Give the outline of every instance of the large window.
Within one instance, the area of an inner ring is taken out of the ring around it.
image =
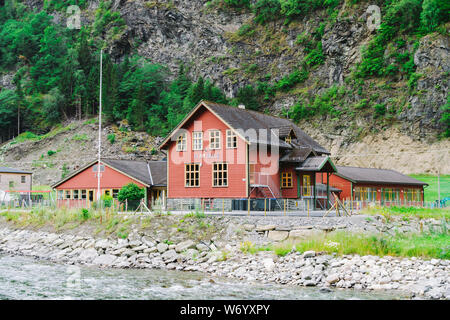
[[[195,132],[194,130],[193,135],[193,150],[202,150],[203,148],[203,132],[199,131],[200,132]]]
[[[212,149],[220,149],[220,131],[218,130],[212,130],[209,132],[210,138],[210,143],[209,148]]]
[[[112,195],[114,199],[117,199],[118,198],[118,194],[120,190],[121,189],[112,189]]]
[[[58,190],[57,195],[57,199],[59,200],[63,200],[64,198],[64,191],[62,190]]]
[[[376,201],[377,197],[377,192],[376,188],[360,187],[356,187],[355,189],[354,196],[354,200],[359,201],[372,201],[370,202]]]
[[[312,195],[311,180],[311,176],[309,175],[304,175],[303,178],[303,196],[310,196]]]
[[[399,189],[387,188],[383,188],[383,200],[386,201],[392,202],[393,201],[399,201],[400,198],[399,193],[400,195]]]
[[[185,164],[185,186],[188,187],[199,187],[200,177],[200,165],[197,163],[192,163],[188,164]]]
[[[404,197],[405,201],[421,201],[421,190],[419,189],[405,189],[404,193]]]
[[[21,176],[21,183],[26,183],[26,176]]]
[[[87,197],[87,190],[81,190],[81,199],[86,199]]]
[[[79,199],[79,190],[73,190],[73,199]]]
[[[233,130],[227,130],[226,132],[227,144],[227,148],[237,148],[237,137]]]
[[[71,199],[71,190],[65,190],[65,199]]]
[[[213,186],[218,187],[228,186],[228,172],[227,163],[214,163],[213,166]]]
[[[293,179],[292,172],[282,172],[281,181],[281,187],[284,188],[289,188],[293,187]]]
[[[187,146],[186,133],[183,133],[179,135],[177,139],[176,150],[177,151],[185,151],[187,150]]]

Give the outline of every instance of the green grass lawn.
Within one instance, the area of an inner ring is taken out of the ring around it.
[[[434,201],[438,199],[438,189],[437,176],[434,175],[420,174],[409,175],[414,178],[429,184],[429,186],[425,187],[425,201]],[[446,197],[450,197],[450,175],[440,175],[440,189],[441,199]]]

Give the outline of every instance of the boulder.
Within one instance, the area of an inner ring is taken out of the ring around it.
[[[289,232],[287,231],[280,231],[272,230],[268,232],[268,239],[274,241],[282,241],[288,238],[289,234]]]
[[[267,259],[263,259],[263,264],[266,271],[271,272],[274,270],[275,266],[275,264],[272,258],[265,258]]]
[[[257,226],[255,230],[258,232],[261,232],[273,230],[276,228],[276,225],[259,225],[261,226]]]
[[[316,253],[315,251],[305,251],[303,254],[303,258],[310,258],[315,257]]]
[[[255,225],[253,224],[245,224],[242,226],[245,231],[251,231],[255,229]]]
[[[327,283],[332,284],[337,283],[340,279],[339,275],[337,274],[332,274],[328,276],[325,280]]]
[[[188,249],[195,248],[195,243],[191,240],[188,240],[181,242],[175,247],[175,251],[179,253],[187,250]]]
[[[197,250],[201,252],[205,252],[210,250],[209,246],[206,245],[202,243],[200,243],[196,245]]]
[[[165,243],[159,243],[156,247],[158,251],[158,252],[162,253],[168,250],[169,246]]]
[[[175,250],[171,249],[163,253],[161,257],[166,263],[170,263],[175,261],[178,257],[178,255]]]
[[[321,234],[323,231],[312,229],[297,229],[295,230],[291,230],[289,233],[289,238],[292,239],[305,239]]]
[[[108,254],[104,254],[99,256],[93,260],[93,264],[99,265],[110,266],[116,261],[117,257],[113,255]]]
[[[79,256],[79,260],[82,262],[90,262],[94,260],[98,255],[97,251],[93,248],[89,248],[82,251]]]

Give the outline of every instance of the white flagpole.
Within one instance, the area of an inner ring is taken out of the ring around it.
[[[98,184],[97,193],[97,199],[100,206],[100,177],[101,173],[100,170],[101,150],[101,135],[102,115],[102,50],[101,48],[100,59],[100,83],[99,104],[99,127],[98,148],[98,155],[97,176],[97,180]]]

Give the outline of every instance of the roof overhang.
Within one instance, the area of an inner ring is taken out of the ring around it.
[[[337,172],[337,171],[336,167],[329,156],[325,156],[322,162],[318,165],[314,167],[305,167],[301,166],[294,168],[298,171],[306,171],[321,172],[324,167],[327,163],[331,166],[332,170],[334,170],[333,173]],[[308,158],[303,162],[304,164],[307,160],[308,162]]]
[[[250,144],[249,140],[242,136],[239,131],[234,128],[226,121],[215,112],[209,107],[206,101],[202,100],[184,117],[184,118],[168,135],[160,145],[158,148],[160,150],[164,148],[169,142],[171,139],[184,125],[200,107],[204,107],[213,114],[232,130],[232,131],[244,141],[248,144]]]
[[[57,187],[63,183],[67,181],[81,172],[85,170],[98,162],[97,158],[96,160],[90,162],[84,166],[74,172],[68,176],[52,185],[51,186],[52,190],[53,189]],[[150,187],[150,185],[144,182],[139,179],[132,176],[124,172],[105,162],[100,160],[100,163],[124,175],[130,178],[131,179],[136,181],[140,183],[146,187]]]

